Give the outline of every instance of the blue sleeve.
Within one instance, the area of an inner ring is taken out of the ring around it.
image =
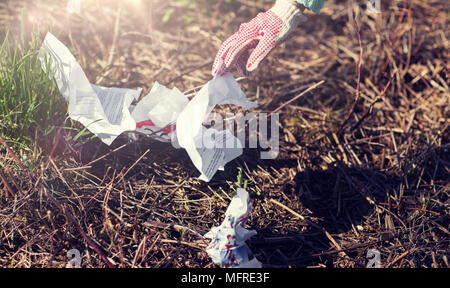
[[[324,4],[325,0],[295,0],[299,3],[303,5],[308,9],[316,13],[319,13],[322,8]]]

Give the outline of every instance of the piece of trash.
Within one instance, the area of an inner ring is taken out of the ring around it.
[[[252,205],[248,192],[244,189],[238,187],[236,195],[232,199],[225,213],[225,218],[219,227],[213,227],[209,232],[204,235],[205,238],[212,239],[209,245],[207,246],[206,251],[214,263],[225,268],[262,268],[261,263],[255,258],[249,259],[249,249],[244,242],[258,233],[254,230],[248,230],[243,227],[251,213]]]
[[[253,107],[257,104],[249,101],[232,75],[228,73],[223,76],[216,76],[204,86],[188,104],[180,114],[176,123],[178,144],[186,150],[196,168],[202,173],[199,179],[209,182],[219,168],[242,154],[242,142],[228,131],[218,131],[213,128],[208,129],[202,124],[217,104],[232,104],[249,109]]]
[[[136,90],[121,88],[109,87],[103,87],[89,83],[88,79],[79,64],[66,46],[50,33],[46,34],[39,56],[43,70],[54,73],[53,77],[60,92],[69,104],[69,114],[70,118],[79,122],[109,146],[121,133],[128,132],[130,140],[138,140],[138,133],[142,133],[162,142],[171,142],[174,147],[181,147],[185,149],[196,168],[201,172],[199,179],[209,182],[218,170],[223,170],[224,165],[242,154],[242,143],[228,130],[219,131],[213,128],[206,128],[203,123],[216,105],[227,104],[232,104],[249,109],[257,104],[249,101],[230,72],[222,76],[216,76],[211,80],[189,101],[187,97],[176,88],[170,89],[156,82],[149,93],[136,104],[131,106],[133,100],[139,100],[142,88]]]
[[[79,64],[66,46],[50,33],[46,34],[39,56],[43,70],[54,72],[54,79],[61,94],[67,101],[69,105],[69,114],[70,118],[79,122],[85,126],[91,132],[101,139],[105,144],[109,145],[121,134],[126,131],[134,131],[136,128],[136,124],[129,111],[129,107],[134,99],[138,99],[141,93],[141,89],[136,90],[120,88],[108,88],[90,84]]]
[[[170,89],[156,82],[148,94],[136,104],[131,114],[136,123],[136,131],[142,133],[149,135],[163,142],[167,142],[174,141],[175,133],[175,124],[179,114],[185,108],[189,101],[185,95],[176,88]]]

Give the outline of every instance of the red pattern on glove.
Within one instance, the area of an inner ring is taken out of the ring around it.
[[[239,30],[231,36],[223,43],[216,56],[212,69],[212,75],[222,75],[231,69],[235,65],[243,76],[249,76],[275,47],[282,42],[279,38],[278,34],[283,23],[281,19],[276,14],[269,10],[263,13],[259,13],[254,19],[247,23],[241,24]],[[255,47],[251,54],[248,51]]]

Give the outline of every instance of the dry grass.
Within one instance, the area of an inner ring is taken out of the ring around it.
[[[242,168],[254,201],[254,209],[248,225],[259,232],[249,243],[253,253],[268,267],[365,267],[367,249],[379,249],[383,267],[449,267],[448,195],[450,186],[448,55],[448,1],[386,1],[383,14],[370,15],[352,1],[329,1],[320,16],[308,14],[309,20],[298,28],[294,36],[271,55],[253,78],[240,81],[248,97],[261,103],[254,111],[279,112],[281,124],[280,155],[276,160],[259,160],[259,151],[250,148],[208,184],[196,180],[197,173],[185,152],[148,139],[129,144],[124,136],[108,148],[95,140],[81,146],[66,139],[62,130],[58,141],[49,146],[44,157],[30,158],[36,168],[29,170],[2,142],[0,155],[0,267],[63,267],[67,261],[66,252],[74,247],[82,252],[82,267],[214,267],[204,250],[207,243],[200,235],[220,223],[234,188],[238,167]],[[48,1],[41,5],[26,3],[30,11],[44,33],[44,22],[53,20],[55,34],[74,49],[76,56],[92,81],[106,85],[149,89],[155,81],[193,93],[210,78],[210,65],[221,41],[262,8],[269,7],[272,1],[257,1],[261,7],[255,7],[252,1],[218,1],[209,5],[210,10],[200,14],[194,9],[179,8],[181,1],[155,1],[152,15],[146,10],[111,4],[87,9],[82,17],[65,15],[63,9]],[[4,25],[14,23],[12,4],[1,2],[0,24]],[[323,84],[286,105],[289,101],[322,79]],[[165,25],[160,22],[169,8],[175,8],[174,14]],[[235,111],[233,107],[224,107],[221,112]]]

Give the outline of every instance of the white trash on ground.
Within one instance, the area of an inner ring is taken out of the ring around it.
[[[156,82],[148,94],[136,104],[131,114],[136,123],[136,131],[150,136],[157,139],[162,142],[168,142],[175,141],[176,120],[181,111],[185,108],[189,101],[185,95],[176,88],[170,89]]]
[[[90,84],[84,72],[79,64],[66,46],[50,33],[47,33],[46,37],[43,43],[39,56],[41,63],[42,69],[47,72],[54,73],[53,77],[61,94],[69,104],[68,110],[70,118],[79,122],[85,126],[90,131],[98,137],[106,144],[109,145],[121,134],[126,131],[135,130],[136,124],[128,109],[134,99],[137,99],[141,93],[141,89],[136,90],[119,88],[110,88],[102,87]]]
[[[245,241],[258,233],[254,230],[248,230],[243,227],[247,221],[252,209],[252,204],[248,192],[244,189],[238,187],[236,195],[232,199],[226,211],[224,220],[220,226],[212,228],[204,237],[212,240],[206,250],[214,263],[225,268],[262,268],[261,263],[255,258],[249,259],[249,251]]]
[[[221,76],[217,76],[204,85],[202,89],[189,101],[185,95],[176,88],[171,89],[156,83],[148,94],[135,105],[131,105],[134,100],[138,101],[142,89],[134,90],[130,89],[98,86],[90,83],[81,67],[67,47],[51,34],[47,33],[39,54],[42,70],[54,73],[49,76],[54,79],[61,94],[68,102],[70,118],[79,122],[106,144],[110,145],[123,132],[139,132],[163,142],[172,142],[173,146],[184,148],[195,166],[201,173],[200,179],[209,182],[217,171],[225,166],[229,162],[242,154],[242,143],[228,130],[219,131],[213,128],[206,128],[203,123],[216,105],[227,104],[232,104],[249,109],[257,104],[248,100],[237,82],[230,73]]]
[[[185,108],[180,114],[177,120],[177,136],[179,145],[186,150],[197,169],[202,173],[199,179],[209,182],[218,169],[242,154],[242,143],[236,137],[226,130],[222,131],[218,131],[213,128],[206,129],[202,124],[216,105],[227,104],[232,104],[249,109],[255,106],[256,103],[248,101],[245,95],[232,75],[228,73],[221,77],[215,77],[204,86],[193,99],[189,102]]]

